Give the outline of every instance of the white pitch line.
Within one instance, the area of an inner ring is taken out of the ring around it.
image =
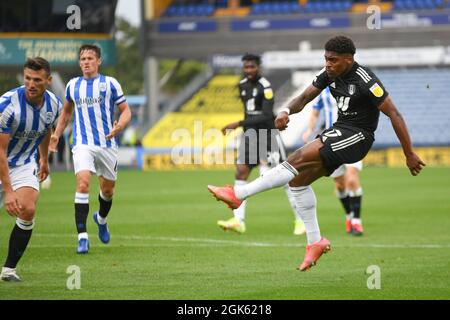
[[[202,238],[180,237],[143,236],[126,236],[114,235],[113,238],[120,240],[141,240],[156,241],[179,242],[189,243],[189,245],[221,245],[251,247],[305,247],[305,244],[297,243],[279,243],[257,242],[252,242],[229,240],[225,240]],[[345,248],[372,248],[395,249],[450,249],[450,244],[375,244],[371,243],[365,244],[358,244],[344,245],[340,244],[334,245],[332,242],[332,247]],[[34,237],[53,238],[72,238],[76,239],[76,235],[72,234],[48,234],[41,233],[33,235]],[[151,244],[147,246],[159,246]],[[146,246],[144,245],[132,245],[135,246]],[[61,247],[65,247],[62,244]]]

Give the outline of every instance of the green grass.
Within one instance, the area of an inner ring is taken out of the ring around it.
[[[365,230],[364,237],[356,238],[345,234],[343,213],[339,202],[334,195],[332,179],[325,178],[313,184],[318,200],[318,215],[322,233],[332,242],[332,251],[320,259],[318,265],[308,272],[302,273],[295,269],[303,259],[305,238],[293,236],[293,216],[282,188],[252,197],[247,208],[247,232],[243,235],[222,232],[216,225],[216,220],[230,217],[231,213],[222,203],[216,202],[206,190],[207,183],[220,184],[233,182],[233,173],[229,171],[163,172],[120,172],[113,208],[109,220],[112,241],[106,246],[98,240],[96,227],[92,219],[92,212],[98,207],[96,180],[91,193],[91,212],[88,225],[92,248],[88,255],[77,255],[73,208],[74,188],[74,176],[70,173],[54,173],[51,189],[42,191],[39,202],[35,230],[28,249],[19,264],[18,271],[24,281],[20,283],[0,283],[0,299],[450,299],[450,168],[426,168],[419,177],[411,177],[406,169],[365,168],[361,175],[364,191],[362,212]],[[0,262],[5,260],[9,234],[14,222],[2,209],[0,216]],[[78,265],[81,271],[81,290],[70,290],[66,288],[67,275],[66,270],[69,265]],[[369,290],[366,285],[368,277],[366,270],[372,264],[381,268],[381,290]]]

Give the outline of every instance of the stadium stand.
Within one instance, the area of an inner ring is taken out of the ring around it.
[[[356,11],[360,11],[359,6],[363,4],[368,5],[373,4],[377,4],[386,8],[391,8],[396,11],[427,10],[450,8],[450,2],[445,0],[407,0],[381,1],[363,1],[341,0],[329,1],[331,0],[313,0],[305,1],[291,0],[277,1],[264,0],[260,1],[241,1],[241,7],[250,7],[249,15],[276,15],[306,13],[312,14],[331,13],[336,13]],[[164,17],[198,17],[214,15],[215,9],[228,8],[228,1],[224,0],[220,1],[212,1],[202,0],[198,1],[192,0],[190,1],[173,1],[165,13]]]
[[[446,5],[446,1],[444,0],[395,0],[394,3],[394,10],[414,10],[433,9],[437,9],[442,8]]]
[[[307,13],[327,13],[346,12],[352,9],[352,1],[343,0],[337,1],[319,1],[315,0],[317,1],[308,1],[304,7],[304,11]]]
[[[446,146],[450,145],[450,132],[447,127],[450,123],[450,113],[448,95],[448,83],[450,83],[450,69],[446,68],[432,69],[413,69],[391,70],[375,70],[376,73],[388,90],[395,103],[405,119],[408,125],[412,139],[417,146]],[[376,132],[376,140],[373,147],[382,147],[399,146],[399,143],[393,130],[388,118],[381,114],[380,119],[379,126]]]
[[[206,132],[210,129],[220,129],[229,123],[242,119],[242,104],[236,90],[236,87],[240,79],[239,75],[216,75],[201,89],[195,94],[176,112],[171,112],[165,115],[145,136],[143,140],[144,147],[151,148],[168,148],[177,145],[183,144],[183,142],[172,138],[174,132],[184,133],[189,132],[190,136],[194,137],[196,133],[196,123],[201,123],[201,131]],[[220,141],[216,141],[221,145],[228,145],[227,141],[234,139],[239,131],[234,134],[224,137],[220,136]],[[201,137],[204,145],[211,145],[211,138],[205,135]],[[186,141],[185,147],[191,147],[191,140]],[[180,129],[184,131],[176,131]]]
[[[301,11],[301,7],[298,1],[293,1],[267,2],[263,1],[265,2],[257,3],[252,5],[250,14],[253,15],[277,14],[290,14],[297,13]]]
[[[242,107],[236,90],[236,87],[240,79],[239,76],[233,75],[218,75],[214,77],[201,89],[184,105],[180,109],[181,112],[208,113],[214,113],[221,112],[225,113],[236,112],[238,113],[242,111]]]
[[[167,17],[183,17],[198,16],[196,17],[204,16],[208,16],[212,15],[215,9],[213,5],[205,3],[206,4],[201,4],[197,5],[193,4],[173,4],[166,10],[165,15]]]

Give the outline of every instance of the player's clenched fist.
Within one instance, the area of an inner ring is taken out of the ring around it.
[[[289,122],[289,116],[287,112],[280,112],[276,118],[275,121],[275,125],[277,129],[281,131],[286,129]]]

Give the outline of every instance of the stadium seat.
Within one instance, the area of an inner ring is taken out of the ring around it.
[[[253,4],[251,8],[250,15],[258,15],[281,14],[291,14],[300,12],[301,8],[298,2],[293,0],[289,1],[264,2],[262,2]]]
[[[170,6],[165,12],[164,16],[169,17],[180,17],[203,16],[208,16],[214,14],[214,6],[206,2],[199,4],[185,4],[181,5],[175,4]]]
[[[445,0],[395,0],[394,3],[394,7],[393,5],[394,10],[423,10],[423,9],[427,10],[441,8],[445,6],[446,2]]]
[[[450,132],[448,129],[448,123],[450,123],[450,111],[446,97],[447,85],[450,81],[450,69],[444,68],[442,69],[418,69],[396,70],[379,70],[375,72],[388,90],[394,102],[406,121],[413,143],[418,146],[423,145],[434,145],[438,146],[450,144]],[[373,147],[400,146],[393,129],[387,116],[381,115],[378,129],[376,132],[376,139]]]

